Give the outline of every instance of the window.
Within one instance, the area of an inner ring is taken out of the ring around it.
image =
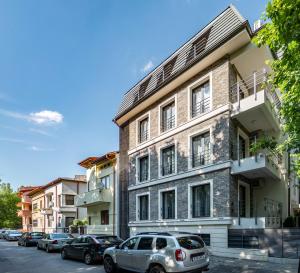
[[[163,149],[161,154],[162,168],[161,172],[162,176],[169,175],[175,173],[175,145],[173,145]]]
[[[175,190],[170,190],[172,191],[168,191],[162,192],[162,219],[175,219]]]
[[[109,210],[102,210],[101,213],[101,225],[109,225]]]
[[[137,237],[133,237],[135,238],[128,239],[121,247],[121,249],[134,249],[136,243],[138,239]]]
[[[149,195],[147,194],[148,195],[143,195],[138,197],[138,216],[139,220],[149,220]]]
[[[38,208],[38,204],[37,203],[33,203],[32,206],[33,210],[37,210]]]
[[[137,160],[139,160],[139,165],[138,163],[139,168],[138,179],[139,177],[139,182],[143,182],[148,180],[149,178],[149,171],[148,173],[149,165],[149,155],[141,157]]]
[[[144,142],[148,140],[148,136],[149,132],[148,133],[149,125],[149,118],[147,118],[149,117],[145,118],[139,122],[139,143],[140,143]]]
[[[166,131],[175,127],[175,101],[172,101],[172,102],[162,108],[161,121],[162,121],[161,126],[161,130],[162,132]]]
[[[210,107],[210,86],[209,81],[206,82],[196,87],[192,90],[192,117],[195,117],[208,111],[209,111]]]
[[[201,185],[193,186],[191,191],[192,195],[192,216],[193,218],[206,217],[210,217],[210,184],[205,184]]]
[[[156,249],[159,250],[160,250],[166,247],[167,245],[167,240],[164,238],[157,238],[156,241]]]
[[[38,225],[38,221],[39,220],[36,219],[32,220],[32,225],[33,227],[37,227]]]
[[[208,132],[203,134],[196,136],[192,138],[192,168],[197,167],[199,166],[208,164],[210,161],[210,133]]]
[[[65,220],[65,227],[68,227],[72,225],[75,218],[73,217],[66,217]]]
[[[109,189],[110,187],[110,176],[108,175],[106,176],[105,176],[100,179],[101,183],[105,189]]]
[[[65,195],[65,204],[68,205],[74,205],[74,195]]]
[[[60,207],[61,207],[61,195],[58,195],[58,202],[57,206]]]
[[[139,242],[138,247],[137,249],[140,250],[152,250],[152,247],[153,237],[142,237]]]

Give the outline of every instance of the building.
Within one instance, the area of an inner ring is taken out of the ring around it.
[[[18,192],[18,196],[21,200],[17,205],[20,209],[18,212],[18,216],[22,218],[22,229],[24,232],[31,231],[32,227],[32,216],[31,209],[32,211],[31,204],[31,199],[28,195],[29,192],[37,188],[39,188],[35,186],[21,186]]]
[[[41,187],[30,192],[29,195],[32,200],[32,227],[33,231],[42,231],[47,233],[68,231],[69,226],[73,224],[73,220],[78,219],[82,220],[86,218],[86,209],[76,207],[74,202],[75,196],[86,191],[86,185],[85,176],[75,176],[75,178],[58,178]]]
[[[118,176],[118,152],[111,152],[99,157],[88,157],[78,164],[86,169],[87,185],[87,191],[76,196],[75,199],[75,205],[79,208],[87,208],[87,217],[88,221],[87,232],[89,234],[108,234],[119,235],[119,219]]]
[[[274,58],[274,54],[266,47],[259,48],[250,42],[255,33],[234,6],[230,6],[225,10],[126,93],[113,121],[119,126],[120,144],[120,202],[127,205],[121,206],[121,235],[126,237],[128,231],[123,223],[129,222],[129,231],[131,235],[141,231],[180,230],[201,234],[214,254],[223,255],[267,255],[264,251],[238,250],[227,251],[232,241],[231,231],[241,232],[246,229],[264,229],[268,227],[279,227],[290,212],[288,200],[287,158],[274,155],[265,150],[254,151],[250,148],[263,136],[271,136],[278,139],[281,134],[277,110],[280,106],[278,92],[271,93],[266,81],[267,74],[272,72],[264,61]]]

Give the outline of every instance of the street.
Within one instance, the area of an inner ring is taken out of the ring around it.
[[[8,242],[0,239],[0,273],[74,273],[85,272],[92,273],[97,272],[103,273],[105,272],[101,264],[91,265],[89,266],[80,261],[68,260],[62,260],[59,253],[47,253],[43,251],[39,251],[34,247],[18,247],[16,242]],[[209,273],[297,273],[297,265],[286,265],[271,263],[250,261],[226,258],[212,257]]]

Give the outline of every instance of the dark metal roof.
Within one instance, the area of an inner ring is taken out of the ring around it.
[[[248,26],[248,22],[241,16],[234,6],[231,5],[193,37],[153,70],[126,93],[124,95],[120,106],[114,120],[118,119],[137,105],[142,101],[156,92],[171,80],[193,65],[216,48],[243,27]]]

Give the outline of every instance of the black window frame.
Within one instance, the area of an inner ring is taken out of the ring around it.
[[[176,196],[176,190],[174,189],[170,189],[172,190],[168,190],[161,192],[161,218],[164,219],[168,220],[171,219],[176,219]],[[168,201],[164,199],[166,198],[172,198],[172,201],[174,201],[174,203],[172,206],[166,207]],[[171,194],[172,192],[172,196]]]
[[[161,149],[161,176],[171,175],[175,173],[176,173],[176,148],[175,144],[168,146]],[[165,162],[165,160],[168,160],[168,157],[171,157],[171,162]],[[170,155],[167,154],[170,153]]]
[[[149,198],[149,194],[142,194],[144,195],[139,195],[138,198],[138,203],[139,201],[138,207],[139,205],[138,210],[138,219],[141,221],[146,221],[150,219],[149,202],[150,202]],[[141,198],[146,198],[147,200],[146,209],[146,213],[144,214],[142,211],[142,206],[143,206]],[[144,216],[146,214],[145,218]]]
[[[200,134],[192,136],[191,139],[191,154],[192,152],[191,164],[192,168],[194,168],[206,165],[210,163],[211,161],[211,152],[210,135],[210,131],[207,131]],[[201,147],[203,151],[202,152],[196,151]],[[198,142],[201,145],[197,145]]]
[[[176,124],[176,105],[175,100],[172,100],[165,105],[161,107],[161,118],[160,116],[161,122],[161,132],[165,132],[174,128],[175,128]],[[172,116],[168,117],[168,110],[171,109],[171,115]]]
[[[210,89],[210,81],[208,78],[207,80],[196,86],[192,88],[191,93],[191,117],[194,118],[198,116],[208,112],[210,109],[210,102],[211,98]],[[198,93],[201,97],[201,101],[195,101]],[[205,98],[205,93],[207,89],[208,91],[209,96]]]
[[[191,202],[192,200],[191,207],[191,217],[194,218],[206,218],[211,217],[211,184],[209,183],[203,183],[205,184],[200,184],[191,186]],[[201,207],[203,204],[202,202],[205,202],[203,197],[200,197],[199,200],[196,201],[196,195],[194,195],[198,193],[194,192],[199,188],[204,188],[202,187],[207,187],[208,189],[208,205],[206,204],[205,208]],[[200,204],[200,208],[197,208],[196,205],[197,203]]]
[[[149,138],[149,117],[147,114],[147,116],[138,121],[138,139],[139,143],[142,143],[148,140]],[[144,122],[147,122],[146,126],[146,130],[144,131],[142,131],[143,127],[144,126],[142,126]]]
[[[65,197],[65,205],[70,206],[76,205],[75,204],[75,196],[74,195],[66,194]],[[67,203],[70,201],[73,201],[71,203]],[[70,198],[71,196],[71,199],[68,200],[68,198]]]
[[[149,154],[142,156],[138,158],[138,181],[140,182],[144,182],[149,180],[149,163],[150,165]],[[146,160],[146,164],[143,163],[143,160]],[[143,170],[141,169],[145,167],[147,169]],[[146,172],[146,176],[145,178],[145,174]]]

